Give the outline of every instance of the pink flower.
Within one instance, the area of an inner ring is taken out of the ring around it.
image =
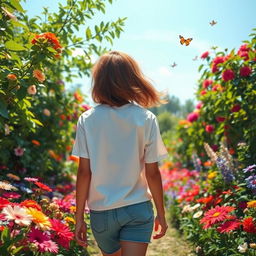
[[[17,156],[22,156],[24,153],[25,149],[20,147],[19,145],[18,147],[14,149],[16,157]]]
[[[82,105],[82,106],[85,110],[89,110],[91,107],[89,105],[85,104]]]
[[[250,49],[247,44],[242,44],[244,45],[241,45],[237,53],[239,56],[245,60],[248,60],[249,58],[249,57],[248,53]]]
[[[188,114],[187,119],[190,123],[191,122],[197,121],[197,120],[199,117],[199,113],[195,112],[191,112],[193,113]]]
[[[201,55],[202,60],[203,59],[204,59],[208,57],[209,56],[209,52],[207,51],[205,52]]]
[[[239,51],[249,51],[250,48],[249,48],[247,44],[244,44],[240,46]]]
[[[218,149],[218,145],[214,145],[216,144],[212,145],[211,146],[212,149],[215,153]]]
[[[234,72],[230,69],[226,69],[222,74],[222,79],[227,82],[227,81],[232,80],[233,80],[235,76]]]
[[[32,95],[36,94],[37,90],[35,85],[30,85],[27,89],[28,94]]]
[[[225,61],[225,57],[223,56],[217,56],[217,58],[216,56],[214,60],[213,58],[213,64],[217,65],[224,62]]]
[[[226,118],[221,116],[217,116],[216,119],[217,122],[224,122]]]
[[[211,69],[213,73],[217,72],[218,70],[218,69],[217,65],[213,64]]]
[[[21,197],[22,196],[18,193],[14,192],[4,192],[3,195],[4,197],[13,199],[17,199]]]
[[[231,109],[231,112],[236,112],[240,111],[241,107],[239,104],[234,105]]]
[[[244,66],[240,68],[240,76],[246,77],[250,75],[252,70],[251,69],[249,66]]]
[[[202,102],[198,102],[196,106],[196,109],[201,109],[203,105],[203,103]]]
[[[205,132],[212,133],[214,130],[214,126],[212,125],[206,125],[205,130],[207,131]]]
[[[213,83],[213,81],[209,79],[205,79],[207,80],[204,80],[203,84],[203,88],[206,88]]]
[[[29,182],[37,182],[38,180],[38,178],[26,177],[23,179]]]

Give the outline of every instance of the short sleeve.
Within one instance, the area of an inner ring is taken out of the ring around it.
[[[145,163],[150,163],[157,162],[164,159],[164,158],[168,157],[168,153],[164,144],[161,136],[158,122],[156,117],[154,117],[151,127],[148,141],[145,146],[145,150],[144,153],[145,153],[144,157]]]
[[[88,146],[87,145],[86,133],[81,121],[81,116],[80,116],[77,123],[76,134],[75,141],[73,147],[72,154],[70,155],[74,155],[76,156],[85,158],[89,158]]]

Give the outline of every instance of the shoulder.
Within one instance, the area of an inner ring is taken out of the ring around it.
[[[143,115],[145,116],[143,117],[147,120],[152,120],[156,119],[156,115],[151,111],[137,104],[134,104],[134,108],[138,110],[138,112],[139,112]]]

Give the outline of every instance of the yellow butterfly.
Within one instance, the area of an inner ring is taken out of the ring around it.
[[[187,47],[193,39],[194,38],[190,38],[186,39],[182,36],[180,35],[179,34],[180,42],[183,46],[184,42],[186,45]]]
[[[213,20],[212,21],[208,23],[212,26],[213,26],[217,24],[217,22]]]

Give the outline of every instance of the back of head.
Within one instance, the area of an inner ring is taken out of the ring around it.
[[[101,56],[92,69],[93,86],[92,93],[92,97],[95,103],[107,104],[111,106],[120,106],[133,101],[146,108],[157,106],[168,103],[168,101],[160,98],[167,95],[166,93],[158,92],[150,82],[143,75],[136,61],[131,57],[125,53],[117,51],[111,51]]]

